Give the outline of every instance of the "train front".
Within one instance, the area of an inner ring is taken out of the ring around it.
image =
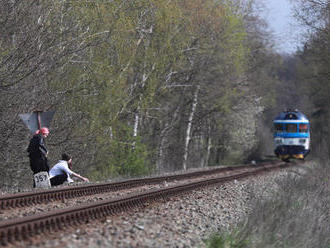
[[[298,111],[286,111],[280,113],[273,122],[274,124],[274,132],[275,152],[276,156],[285,161],[289,161],[290,158],[300,159],[304,159],[308,154],[310,150],[310,124],[308,120],[305,115]]]

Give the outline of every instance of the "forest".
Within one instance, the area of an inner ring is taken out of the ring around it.
[[[286,108],[297,108],[308,116],[312,124],[312,156],[325,159],[328,153],[329,123],[328,105],[330,100],[329,74],[330,50],[329,4],[323,0],[296,0],[296,18],[309,29],[304,46],[293,54],[281,54],[274,49],[275,41],[257,10],[258,0],[145,0],[133,1],[91,0],[87,1],[51,0],[28,1],[20,0],[0,0],[0,130],[2,134],[0,148],[1,188],[31,186],[32,178],[26,149],[32,135],[18,115],[35,111],[55,111],[47,141],[50,165],[55,164],[64,150],[72,156],[75,170],[96,181],[122,177],[135,177],[218,165],[241,164],[272,154],[272,117]]]

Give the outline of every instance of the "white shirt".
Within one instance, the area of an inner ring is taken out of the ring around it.
[[[51,179],[52,177],[66,173],[68,177],[67,176],[67,181],[69,182],[73,182],[73,181],[70,176],[73,174],[73,171],[70,170],[68,166],[68,162],[64,160],[59,160],[59,162],[53,166],[49,172],[49,175]]]

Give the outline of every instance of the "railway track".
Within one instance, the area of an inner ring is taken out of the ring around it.
[[[217,184],[258,174],[275,169],[284,168],[293,164],[279,162],[274,164],[265,164],[253,167],[244,167],[243,172],[232,173],[231,175],[221,176],[209,179],[201,180],[194,182],[176,185],[170,187],[131,194],[127,196],[121,197],[115,199],[99,201],[94,203],[84,204],[74,207],[49,212],[26,217],[0,222],[0,241],[2,246],[5,246],[16,241],[27,239],[39,234],[59,231],[68,226],[77,226],[91,221],[95,219],[105,218],[106,216],[118,214],[146,204],[161,200],[176,195],[203,187]]]
[[[91,184],[80,186],[62,187],[34,192],[19,193],[0,196],[0,210],[3,210],[36,205],[43,203],[48,203],[54,201],[60,201],[77,197],[101,194],[107,192],[113,192],[145,185],[149,185],[158,184],[162,182],[170,182],[210,175],[218,173],[232,172],[251,167],[251,165],[241,165],[243,166],[229,167],[225,167],[192,172],[183,174],[145,178],[127,180],[123,181],[108,183]],[[263,164],[259,164],[258,166],[263,166]]]

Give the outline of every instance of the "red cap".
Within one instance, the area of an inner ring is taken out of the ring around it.
[[[40,134],[38,133],[45,134],[49,134],[49,129],[46,127],[42,127],[41,129],[36,131],[35,134]]]

